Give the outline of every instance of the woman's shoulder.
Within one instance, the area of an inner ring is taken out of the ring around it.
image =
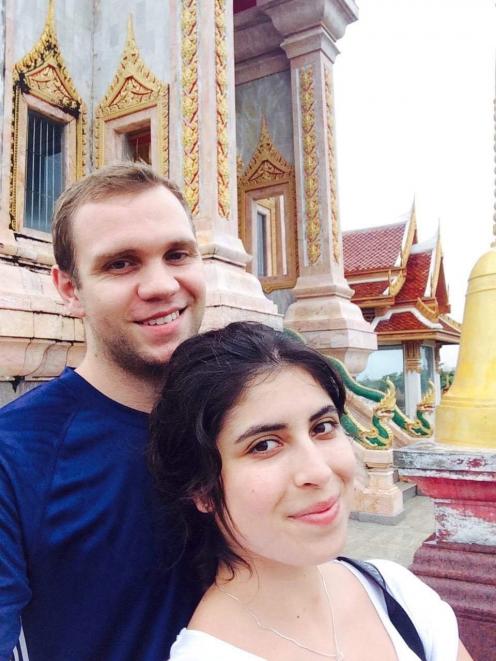
[[[203,631],[188,628],[181,631],[171,649],[170,656],[170,661],[207,661],[265,661],[260,657],[256,656],[231,644]]]

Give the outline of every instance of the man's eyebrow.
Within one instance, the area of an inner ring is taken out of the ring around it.
[[[337,410],[335,406],[333,405],[326,405],[320,409],[310,417],[309,421],[312,422],[324,415],[327,414],[336,414]]]

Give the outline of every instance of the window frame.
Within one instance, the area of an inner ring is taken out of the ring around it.
[[[15,175],[16,197],[15,219],[16,233],[47,242],[51,242],[51,233],[25,226],[25,201],[27,174],[28,119],[29,110],[59,123],[63,126],[62,153],[63,166],[62,171],[64,188],[76,179],[75,161],[71,153],[75,148],[77,129],[77,120],[62,110],[28,93],[20,95],[18,107],[18,157]]]

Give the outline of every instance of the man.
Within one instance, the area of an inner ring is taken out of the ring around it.
[[[0,412],[0,660],[9,659],[23,629],[15,656],[33,661],[163,661],[179,629],[186,624],[197,598],[195,586],[190,585],[165,517],[154,509],[152,481],[147,470],[145,453],[149,414],[160,384],[164,366],[176,345],[199,330],[204,308],[205,284],[202,263],[187,205],[178,189],[144,165],[124,164],[105,167],[71,186],[58,201],[53,220],[53,239],[56,264],[52,273],[55,285],[71,313],[84,321],[87,350],[81,365],[9,404]]]

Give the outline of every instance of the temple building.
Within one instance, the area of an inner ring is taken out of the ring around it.
[[[279,328],[285,325],[296,330],[321,351],[341,358],[353,374],[363,371],[370,353],[377,348],[376,333],[364,318],[345,279],[337,188],[332,72],[340,37],[358,14],[354,0],[324,0],[312,4],[301,0],[203,1],[193,0],[81,3],[76,0],[31,0],[28,9],[22,0],[6,0],[0,6],[0,109],[2,113],[0,148],[0,402],[8,401],[37,382],[58,375],[66,365],[77,365],[85,349],[82,321],[69,316],[50,281],[50,268],[54,261],[49,228],[53,206],[62,189],[88,172],[114,160],[141,159],[180,184],[192,209],[207,276],[207,308],[204,329],[238,319],[255,319]]]
[[[357,376],[358,382],[384,390],[386,377],[390,378],[396,387],[397,405],[413,418],[419,402],[429,389],[430,381],[435,385],[435,402],[439,403],[441,394],[440,373],[440,348],[447,344],[459,344],[461,326],[449,316],[450,308],[443,263],[443,257],[440,234],[424,242],[418,242],[415,208],[411,212],[407,218],[400,222],[383,226],[343,232],[344,261],[345,275],[354,292],[352,300],[359,305],[365,318],[370,322],[378,337],[378,351],[370,356],[366,369]]]
[[[337,43],[358,13],[354,0],[233,0],[171,0],[161,3],[106,0],[96,5],[69,0],[32,0],[28,20],[22,0],[5,0],[0,9],[0,101],[3,119],[0,146],[0,403],[78,363],[85,349],[82,321],[69,316],[50,281],[52,253],[50,223],[54,202],[65,186],[90,171],[114,160],[143,160],[180,184],[192,209],[207,276],[208,293],[204,329],[239,319],[254,319],[296,331],[323,353],[341,359],[349,372],[367,381],[370,370],[394,357],[399,367],[379,375],[398,373],[397,398],[412,416],[429,379],[437,381],[435,368],[440,345],[458,340],[458,328],[446,315],[449,309],[439,241],[430,247],[418,244],[414,217],[389,228],[343,233],[340,225],[335,145],[333,64],[339,53]]]

